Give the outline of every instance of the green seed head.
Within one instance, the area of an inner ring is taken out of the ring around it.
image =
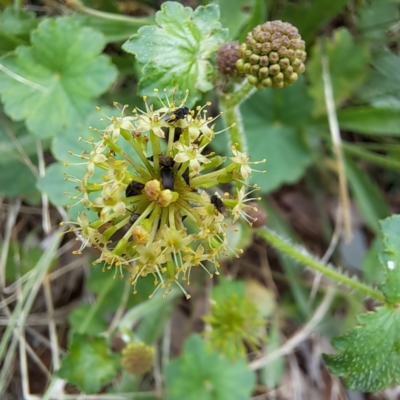
[[[236,67],[239,72],[247,75],[249,83],[260,89],[271,86],[275,88],[281,88],[289,86],[296,82],[300,74],[304,73],[305,69],[304,63],[306,59],[305,44],[295,27],[290,24],[278,20],[264,23],[255,27],[252,31],[247,34],[246,41],[240,47],[239,51],[240,57],[236,63]],[[272,78],[267,80],[267,74]]]

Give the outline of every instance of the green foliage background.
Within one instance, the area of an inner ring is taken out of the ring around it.
[[[329,0],[282,2],[270,0],[226,0],[204,1],[194,10],[173,2],[163,3],[157,14],[155,1],[138,2],[145,17],[122,15],[118,2],[88,0],[72,11],[60,2],[51,13],[35,13],[19,1],[0,3],[0,195],[10,198],[18,196],[28,205],[39,205],[45,193],[55,207],[64,207],[71,202],[64,192],[72,192],[75,185],[63,179],[64,162],[74,160],[66,151],[80,154],[84,149],[78,138],[89,139],[92,134],[89,125],[104,129],[107,122],[100,122],[95,106],[101,106],[105,115],[113,114],[112,101],[142,107],[141,95],[152,95],[154,87],[190,89],[189,106],[193,107],[211,99],[217,107],[220,87],[227,84],[215,68],[215,52],[227,40],[244,40],[246,31],[267,20],[281,19],[295,25],[306,42],[308,55],[306,75],[289,89],[259,91],[247,99],[240,107],[249,153],[253,160],[267,158],[267,174],[254,174],[251,182],[261,186],[263,204],[270,214],[269,227],[288,237],[297,238],[294,231],[271,200],[278,191],[302,185],[323,207],[338,191],[324,91],[321,58],[327,57],[338,121],[342,132],[348,188],[360,215],[360,226],[372,238],[369,250],[363,246],[363,261],[357,272],[369,284],[379,285],[386,301],[382,307],[358,317],[358,325],[333,342],[338,354],[324,357],[332,372],[343,377],[349,388],[362,391],[376,391],[400,383],[399,332],[399,269],[388,269],[388,260],[399,266],[400,221],[398,216],[388,217],[393,208],[387,199],[399,192],[400,150],[400,62],[397,31],[393,27],[400,18],[400,0],[349,1]],[[109,338],[101,334],[107,330],[107,314],[117,312],[125,284],[95,271],[86,283],[95,300],[94,304],[82,304],[70,314],[69,350],[57,375],[87,393],[95,393],[107,387],[109,392],[139,391],[140,379],[121,372],[118,356],[111,352]],[[232,364],[224,356],[209,348],[205,340],[195,335],[187,339],[182,355],[164,366],[167,399],[247,399],[253,391],[256,377],[243,358]],[[145,281],[138,296],[127,301],[128,312],[119,327],[126,336],[136,326],[133,339],[156,345],[176,305],[178,294],[172,293],[166,301],[148,300],[153,284]],[[307,301],[308,293],[298,282],[302,279],[292,260],[278,256],[288,281],[291,316],[301,324],[311,317],[314,310]],[[23,247],[23,243],[16,243],[24,257],[22,274],[30,273],[41,255],[37,246]],[[272,318],[269,341],[271,349],[280,346],[279,324]],[[278,359],[272,378],[272,386],[280,384],[284,370],[283,359]],[[6,274],[7,281],[15,281],[13,253],[9,253]],[[220,134],[215,149],[227,155],[227,137]],[[84,166],[70,165],[67,172],[76,176],[83,175]],[[329,217],[326,210],[316,212],[316,218],[326,221]],[[72,219],[82,210],[78,206],[67,211]],[[327,224],[325,240],[333,233]],[[269,381],[263,371],[262,381],[267,387]],[[91,370],[90,378],[84,375],[87,369]],[[39,163],[46,159],[45,170]],[[333,317],[326,324],[334,324]]]

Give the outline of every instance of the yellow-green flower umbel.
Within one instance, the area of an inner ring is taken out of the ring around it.
[[[154,109],[144,97],[146,111],[134,109],[131,116],[123,116],[127,106],[123,106],[118,117],[109,117],[110,123],[103,131],[93,129],[99,136],[98,143],[93,139],[87,141],[89,149],[78,156],[86,165],[86,174],[80,178],[65,178],[78,183],[78,202],[97,213],[98,218],[92,221],[82,212],[71,230],[79,231],[83,242],[78,254],[88,245],[94,246],[102,253],[94,263],[105,262],[108,269],[115,267],[123,277],[123,270],[127,272],[134,288],[140,278],[153,274],[155,287],[170,289],[174,282],[190,297],[179,282],[184,281],[190,284],[191,267],[201,267],[212,277],[214,273],[218,274],[220,256],[232,250],[229,245],[225,231],[229,212],[234,222],[243,215],[249,224],[254,222],[246,211],[251,211],[255,208],[243,200],[247,186],[245,182],[253,171],[249,157],[232,146],[232,157],[223,157],[207,152],[207,148],[218,132],[214,131],[214,119],[207,116],[206,106],[191,110],[185,106],[187,94],[178,106],[168,96],[160,109]],[[235,193],[231,196],[226,194],[222,197],[214,191],[221,182],[234,183]],[[102,171],[101,179],[96,178],[96,170]],[[209,272],[207,264],[212,266],[213,272]],[[204,190],[214,188],[210,194]]]

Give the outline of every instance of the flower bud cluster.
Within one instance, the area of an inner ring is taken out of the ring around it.
[[[91,220],[82,212],[69,231],[78,230],[83,241],[77,255],[87,246],[92,246],[100,250],[100,256],[93,264],[104,263],[108,269],[114,268],[123,276],[125,272],[129,274],[135,293],[138,280],[149,275],[154,277],[155,292],[158,288],[169,290],[174,283],[190,298],[180,282],[190,283],[191,268],[202,268],[212,277],[214,273],[218,274],[220,256],[235,250],[230,248],[225,231],[228,216],[234,224],[241,216],[251,225],[256,219],[250,214],[257,210],[249,195],[258,187],[246,192],[248,186],[245,182],[254,170],[252,166],[259,162],[250,162],[250,158],[233,145],[231,157],[222,157],[206,150],[218,132],[214,132],[215,118],[207,117],[207,108],[210,104],[191,110],[185,106],[187,94],[177,107],[172,98],[159,99],[162,105],[158,110],[149,105],[145,96],[145,110],[134,109],[129,117],[124,114],[128,106],[119,107],[120,116],[107,117],[111,123],[103,130],[93,129],[99,137],[98,142],[92,138],[87,142],[88,150],[76,155],[86,164],[86,173],[81,177],[66,177],[77,184],[78,195],[70,197],[96,213],[97,217]],[[226,194],[210,193],[205,189],[216,187],[221,183],[234,183],[235,191],[232,195]]]
[[[133,375],[141,375],[151,370],[154,360],[154,354],[155,352],[153,347],[149,346],[142,342],[134,342],[128,344],[122,351],[122,355],[121,364],[123,368]]]
[[[216,60],[216,64],[218,69],[223,75],[228,76],[236,76],[238,72],[236,66],[237,61],[239,60],[240,54],[240,47],[238,42],[234,41],[235,42],[229,42],[222,45],[219,49],[217,53]]]
[[[233,359],[245,356],[246,352],[245,343],[253,352],[257,351],[257,347],[261,342],[263,335],[263,329],[265,322],[260,316],[256,305],[243,296],[234,293],[212,304],[211,310],[211,314],[204,317],[204,321],[208,324],[210,329],[206,330],[206,337],[212,345],[215,348],[230,358]]]
[[[248,82],[260,89],[269,87],[278,88],[282,88],[291,85],[297,81],[300,74],[304,73],[305,69],[304,63],[306,59],[305,44],[295,27],[290,24],[278,20],[278,21],[267,22],[261,25],[256,26],[252,31],[247,34],[245,43],[240,46],[240,58],[236,64],[238,71],[247,75]]]

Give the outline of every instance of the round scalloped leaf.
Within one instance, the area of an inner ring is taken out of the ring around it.
[[[217,352],[211,351],[206,348],[206,344],[203,339],[196,335],[192,335],[185,343],[184,352],[179,358],[172,361],[166,366],[166,384],[169,396],[168,400],[227,400],[246,400],[250,397],[255,381],[255,376],[254,372],[249,370],[244,360],[239,360],[235,362],[230,361]]]
[[[105,92],[116,78],[117,70],[111,63],[109,57],[100,54],[104,46],[103,36],[98,32],[90,28],[83,28],[71,18],[64,17],[55,19],[47,19],[40,23],[37,29],[31,35],[32,47],[21,46],[16,49],[15,54],[2,60],[3,66],[8,70],[8,74],[0,73],[0,93],[7,114],[15,120],[25,120],[28,129],[41,138],[48,137],[54,137],[65,129],[74,127],[82,121],[94,106],[93,99]]]
[[[74,333],[71,339],[69,351],[63,359],[61,367],[57,374],[69,383],[75,385],[85,393],[95,393],[112,380],[118,371],[119,363],[119,356],[111,352],[110,346],[105,337],[96,337]]]
[[[209,76],[213,70],[209,59],[225,41],[228,35],[228,30],[222,28],[219,19],[220,15],[218,6],[214,4],[198,7],[195,11],[176,2],[164,2],[156,16],[157,25],[143,27],[123,45],[123,49],[129,53],[135,54],[139,62],[144,65],[142,71],[143,76],[139,84],[142,94],[153,95],[153,88],[165,89],[177,87],[182,90],[190,89],[190,101],[194,103],[201,96],[201,92],[212,90],[213,85],[210,81]]]

